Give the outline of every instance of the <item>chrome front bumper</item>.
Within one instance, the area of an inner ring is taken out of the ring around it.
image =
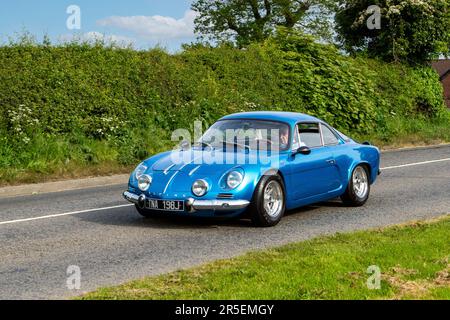
[[[245,200],[198,200],[191,198],[185,200],[186,207],[188,211],[199,211],[203,210],[214,211],[235,211],[239,210],[244,209],[249,206],[250,202]],[[128,191],[126,191],[122,194],[127,201],[142,207],[146,199],[145,195],[139,196],[135,194]]]

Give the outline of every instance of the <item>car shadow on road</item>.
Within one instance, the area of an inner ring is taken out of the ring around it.
[[[317,213],[317,211],[321,209],[332,208],[343,208],[346,206],[339,200],[329,200],[331,201],[322,202],[307,206],[298,208],[296,209],[290,210],[285,213],[285,217],[298,215],[307,216],[305,215]]]
[[[230,219],[218,217],[212,218],[189,217],[183,216],[166,216],[162,215],[149,218],[144,218],[139,215],[132,206],[118,211],[108,212],[104,212],[92,215],[79,215],[78,219],[92,223],[115,226],[158,229],[202,229],[225,228],[255,228],[248,217]],[[285,213],[285,218],[300,217],[306,218],[310,215],[314,214],[325,208],[340,208],[345,206],[341,202],[332,200],[333,201],[323,202],[316,204],[299,208],[294,210],[290,210]]]
[[[216,218],[206,218],[179,216],[164,216],[162,215],[149,218],[141,217],[133,207],[108,212],[99,212],[98,214],[82,215],[78,216],[79,219],[86,222],[112,226],[116,226],[136,228],[163,229],[210,229],[222,227],[239,228],[247,228],[252,227],[251,223],[249,219],[227,219],[218,217]]]

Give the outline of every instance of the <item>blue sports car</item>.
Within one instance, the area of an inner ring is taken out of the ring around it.
[[[219,120],[194,144],[184,140],[178,149],[156,155],[141,163],[131,175],[128,190],[123,193],[125,199],[134,204],[141,215],[147,217],[159,214],[207,217],[240,217],[246,215],[258,226],[268,227],[275,225],[283,218],[284,211],[340,197],[348,206],[362,206],[368,201],[371,186],[380,174],[380,150],[368,143],[360,144],[349,138],[321,120],[304,114],[281,112],[251,112],[229,115]]]

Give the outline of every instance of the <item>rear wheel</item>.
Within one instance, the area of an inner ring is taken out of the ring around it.
[[[277,225],[282,218],[285,212],[285,194],[283,180],[277,175],[275,176],[263,176],[255,191],[251,205],[249,209],[250,211],[252,221],[255,225],[263,227],[269,227]]]
[[[341,198],[346,205],[357,207],[362,206],[366,203],[369,197],[370,193],[370,187],[369,174],[366,166],[360,165],[355,168],[349,181],[347,189],[345,193]]]

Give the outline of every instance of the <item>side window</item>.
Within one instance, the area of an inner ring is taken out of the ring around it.
[[[300,142],[302,146],[306,146],[310,148],[312,148],[321,147],[322,145],[321,137],[320,133],[319,124],[315,123],[301,123],[298,125],[298,129],[300,136]]]
[[[335,145],[339,144],[339,141],[335,134],[326,126],[325,125],[321,125],[324,143],[326,145]]]

